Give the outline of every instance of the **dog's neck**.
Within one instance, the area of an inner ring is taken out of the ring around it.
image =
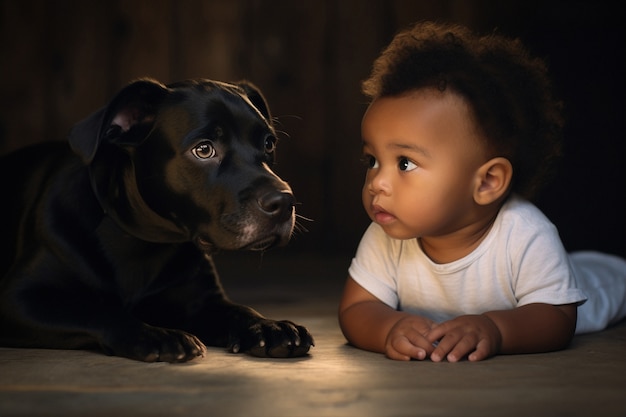
[[[139,239],[156,243],[180,243],[190,241],[191,237],[188,230],[172,221],[163,217],[150,208],[141,196],[135,180],[131,164],[127,164],[125,168],[116,170],[118,174],[112,176],[110,169],[105,176],[97,172],[100,167],[96,160],[88,167],[93,190],[106,216],[110,217],[119,227],[127,233]]]

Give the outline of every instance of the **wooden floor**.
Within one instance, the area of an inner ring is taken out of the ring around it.
[[[267,254],[263,257],[229,257],[221,263],[225,286],[234,300],[247,303],[271,318],[287,318],[308,326],[317,343],[306,358],[273,360],[230,354],[212,347],[204,357],[185,364],[143,363],[103,355],[96,352],[42,350],[0,349],[0,416],[105,416],[110,417],[133,416],[272,416],[373,416],[382,417],[405,416],[509,416],[626,416],[626,322],[596,334],[576,337],[571,347],[561,352],[531,355],[500,356],[478,363],[393,362],[382,355],[357,350],[347,345],[337,326],[335,309],[349,260],[317,257],[283,259]]]

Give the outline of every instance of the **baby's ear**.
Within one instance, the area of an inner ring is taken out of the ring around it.
[[[508,159],[501,157],[495,157],[488,161],[479,168],[476,174],[476,186],[474,192],[474,199],[477,204],[484,205],[490,204],[498,200],[508,192],[511,183],[513,172],[513,167]]]

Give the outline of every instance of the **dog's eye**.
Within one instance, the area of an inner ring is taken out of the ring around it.
[[[212,158],[216,156],[216,151],[214,147],[210,141],[200,142],[196,147],[195,146],[192,150],[193,155],[197,158],[202,159],[207,159]]]
[[[264,145],[264,149],[266,153],[273,153],[276,148],[277,141],[276,137],[272,136],[267,136],[265,139]]]

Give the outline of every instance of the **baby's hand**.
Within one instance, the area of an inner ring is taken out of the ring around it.
[[[428,319],[419,316],[407,315],[398,321],[388,333],[385,345],[385,355],[391,359],[407,361],[413,359],[423,360],[431,354],[434,348],[433,343],[428,340],[426,336],[431,330],[435,323]]]
[[[493,321],[484,315],[464,315],[434,326],[427,336],[429,343],[434,343],[438,342],[437,346],[430,355],[431,360],[438,362],[446,359],[450,362],[457,362],[466,356],[471,361],[480,361],[498,353],[501,345],[502,336],[498,328]]]

